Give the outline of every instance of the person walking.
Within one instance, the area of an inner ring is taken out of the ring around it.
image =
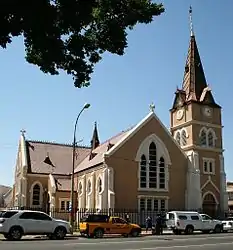
[[[148,216],[146,220],[146,233],[149,229],[152,230],[152,220],[150,216]]]
[[[156,235],[162,235],[163,233],[163,219],[161,215],[162,214],[158,214],[156,220]]]

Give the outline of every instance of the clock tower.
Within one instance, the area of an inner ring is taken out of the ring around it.
[[[192,193],[196,192],[196,202],[201,210],[211,216],[226,212],[227,208],[226,178],[225,174],[223,153],[222,134],[221,108],[216,102],[213,96],[211,89],[207,83],[199,53],[192,25],[192,10],[190,7],[190,22],[191,32],[187,58],[186,60],[182,86],[181,88],[176,90],[173,105],[170,111],[171,123],[171,131],[172,135],[179,145],[187,155],[192,168],[196,169],[195,179],[192,180],[192,184],[187,182],[187,202]],[[191,200],[187,206],[191,209],[196,209],[191,207]]]

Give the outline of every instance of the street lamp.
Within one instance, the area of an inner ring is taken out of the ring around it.
[[[76,134],[77,124],[80,117],[80,116],[84,110],[89,108],[91,105],[88,103],[86,103],[81,110],[78,115],[75,122],[73,138],[73,146],[72,163],[72,168],[71,185],[71,218],[69,219],[71,219],[70,223],[71,221],[72,234],[74,230],[74,207],[75,209],[74,202],[74,178],[75,164],[75,160],[76,142]]]

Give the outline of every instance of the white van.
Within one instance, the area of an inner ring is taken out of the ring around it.
[[[180,234],[183,232],[186,234],[191,234],[195,231],[201,231],[204,233],[208,233],[212,231],[216,233],[221,233],[223,230],[223,225],[221,221],[212,219],[211,217],[205,214],[199,214],[198,212],[182,211],[171,211],[166,214],[166,221],[167,227],[171,229],[171,231],[172,229],[174,234]]]

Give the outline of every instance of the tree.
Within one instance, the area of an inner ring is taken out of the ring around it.
[[[157,16],[164,12],[163,4],[154,4],[152,0],[32,0],[1,0],[0,7],[0,44],[3,48],[7,48],[7,45],[12,42],[12,38],[21,35],[24,37],[24,42],[27,62],[37,65],[43,73],[58,74],[62,70],[73,76],[75,87],[81,87],[90,85],[91,74],[96,63],[100,61],[103,53],[108,52],[119,55],[123,55],[127,44],[127,33],[128,29],[133,29],[137,23],[143,23],[147,24],[152,22],[154,16]]]

